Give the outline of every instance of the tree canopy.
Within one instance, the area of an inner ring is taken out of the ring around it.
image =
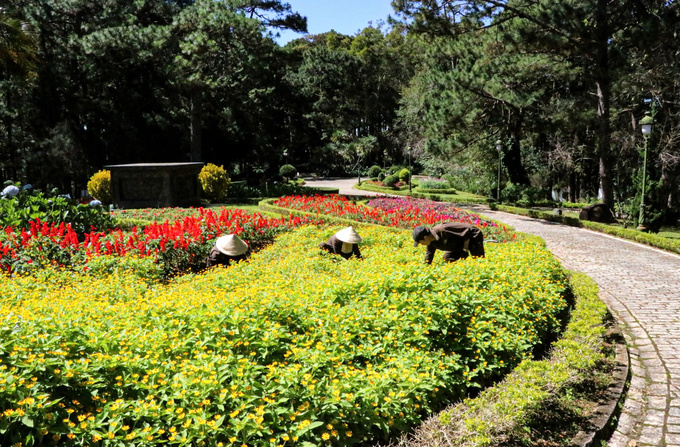
[[[567,190],[570,201],[599,199],[624,214],[639,204],[642,175],[650,186],[645,202],[672,217],[678,213],[679,170],[677,90],[678,4],[659,1],[551,0],[394,0],[393,7],[403,22],[377,23],[350,36],[331,31],[316,35],[306,34],[306,19],[281,0],[105,0],[97,2],[82,0],[1,0],[0,15],[0,178],[79,191],[91,175],[107,164],[168,161],[204,161],[226,166],[233,178],[256,182],[275,176],[287,160],[302,172],[351,174],[374,165],[386,167],[404,165],[410,152],[417,169],[428,175],[450,174],[459,180],[458,188],[490,195],[497,187],[497,163],[502,165],[501,187],[539,188],[547,199],[551,190]],[[645,142],[637,123],[647,113],[654,116],[654,132]],[[274,39],[279,28],[301,32],[301,37],[281,46]],[[641,153],[646,141],[650,163],[643,174]]]

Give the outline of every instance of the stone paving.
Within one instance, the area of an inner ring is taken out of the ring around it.
[[[621,326],[628,344],[631,363],[631,382],[616,431],[608,442],[609,447],[651,446],[680,447],[680,256],[592,231],[516,215],[477,208],[475,211],[497,221],[513,226],[516,230],[541,236],[546,242],[548,249],[569,269],[586,273],[599,285],[600,295]]]
[[[548,249],[569,269],[586,273],[599,285],[600,295],[620,325],[628,345],[631,364],[631,382],[615,432],[608,441],[609,447],[634,447],[643,446],[680,447],[680,256],[596,232],[502,212],[492,211],[485,207],[471,207],[474,211],[495,220],[512,226],[518,231],[537,235],[545,239]],[[340,188],[340,194],[373,195],[352,188],[356,179],[330,180],[309,180],[308,186],[331,186]]]

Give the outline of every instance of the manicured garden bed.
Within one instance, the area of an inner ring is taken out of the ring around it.
[[[283,211],[290,210],[302,211],[308,216],[331,218],[337,218],[400,228],[413,228],[419,225],[432,225],[440,222],[453,221],[464,222],[479,226],[487,237],[491,237],[497,241],[509,241],[515,237],[514,233],[504,226],[448,204],[441,204],[428,200],[408,198],[384,198],[371,200],[367,206],[347,199],[341,196],[320,196],[288,196],[273,200],[265,201],[261,204],[266,208],[269,205]]]
[[[363,260],[343,262],[319,251],[316,245],[338,229],[307,227],[279,237],[275,245],[254,255],[252,261],[198,275],[184,276],[165,285],[140,280],[128,271],[92,278],[54,269],[29,277],[2,277],[4,323],[2,327],[0,389],[4,443],[58,440],[82,445],[109,439],[135,441],[138,445],[233,442],[242,445],[325,443],[348,445],[385,437],[416,424],[424,415],[502,376],[560,327],[559,316],[564,307],[565,278],[557,261],[538,244],[496,244],[486,258],[449,265],[440,262],[423,271],[419,250],[412,248],[408,232],[364,226]]]
[[[470,214],[430,203],[384,202],[371,209],[337,197],[324,198],[282,198],[281,203],[318,207],[312,212],[289,210],[294,216],[273,221],[239,212],[215,220],[206,210],[164,211],[156,217],[167,221],[138,230],[137,236],[149,235],[158,249],[107,253],[79,245],[89,256],[86,264],[41,265],[40,269],[0,276],[2,320],[0,327],[0,439],[3,445],[187,445],[363,445],[397,436],[452,402],[491,385],[545,347],[561,330],[566,309],[567,281],[559,262],[539,243],[530,238],[516,239],[508,229]],[[191,228],[220,232],[235,230],[252,237],[276,237],[276,242],[253,255],[249,261],[196,274],[171,277],[156,272],[165,260],[159,239],[179,255],[183,240],[198,244]],[[504,243],[489,244],[486,257],[447,264],[440,259],[424,268],[421,250],[412,246],[410,226],[439,220],[469,220]],[[320,251],[317,245],[351,221],[364,238],[361,247],[364,259],[347,261]],[[64,240],[44,234],[40,242],[60,245]],[[337,219],[340,226],[298,225]],[[145,220],[152,211],[147,211],[127,218]]]
[[[233,233],[245,239],[247,243],[256,244],[273,240],[274,236],[293,227],[312,222],[313,218],[275,218],[256,213],[248,213],[238,209],[190,209],[168,208],[159,210],[153,209],[115,212],[116,219],[130,227],[128,232],[118,229],[106,231],[93,231],[79,235],[69,225],[32,221],[27,229],[7,227],[0,233],[0,270],[9,273],[18,273],[35,271],[46,266],[61,266],[72,270],[87,271],[91,260],[100,256],[122,257],[126,256],[149,257],[158,264],[164,276],[200,269],[216,237],[222,234]]]

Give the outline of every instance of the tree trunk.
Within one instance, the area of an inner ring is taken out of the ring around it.
[[[529,185],[530,183],[528,175],[522,163],[521,154],[521,133],[523,121],[523,116],[519,113],[518,113],[512,125],[511,133],[512,137],[512,143],[503,157],[503,164],[507,167],[510,182],[521,185]]]
[[[599,138],[597,151],[599,160],[599,168],[600,186],[602,193],[602,202],[613,209],[614,205],[612,170],[610,119],[610,86],[608,53],[609,37],[609,29],[607,17],[607,0],[598,0],[596,19],[596,39],[597,49],[596,70],[595,70],[598,106],[598,128]]]
[[[191,94],[191,108],[190,115],[191,113],[190,146],[190,161],[194,162],[198,162],[202,161],[202,137],[201,126],[202,104],[202,95],[200,90],[194,90]]]

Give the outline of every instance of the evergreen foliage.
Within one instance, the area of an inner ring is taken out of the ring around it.
[[[85,187],[90,174],[112,163],[203,161],[224,166],[235,178],[254,186],[277,178],[280,165],[290,162],[303,172],[331,175],[361,175],[371,165],[404,167],[433,176],[454,175],[457,189],[491,196],[499,183],[560,191],[572,202],[599,197],[630,220],[640,186],[643,141],[637,121],[647,112],[654,114],[654,129],[648,141],[647,177],[655,188],[645,195],[645,204],[671,224],[680,214],[680,108],[677,104],[679,10],[674,2],[537,1],[486,2],[467,0],[460,2],[397,0],[393,6],[407,21],[367,27],[351,36],[332,32],[302,37],[280,47],[271,37],[278,28],[305,32],[306,20],[282,1],[148,0],[141,2],[89,2],[85,0],[25,0],[0,4],[0,180],[17,179],[47,190],[56,186],[76,197]]]

